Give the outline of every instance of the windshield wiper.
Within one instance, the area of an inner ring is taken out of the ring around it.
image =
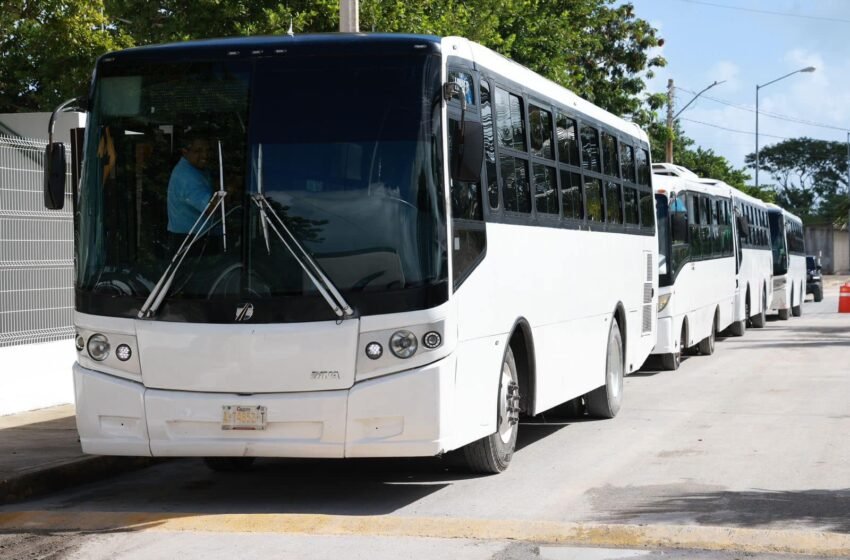
[[[252,195],[252,199],[259,209],[261,222],[267,250],[270,254],[270,248],[268,228],[271,228],[305,273],[338,317],[343,318],[353,317],[354,312],[332,281],[325,273],[285,224],[283,220],[271,205],[268,199],[263,193],[262,172],[262,144],[258,148],[258,173],[257,188],[258,192]],[[269,214],[273,217],[277,224],[269,218]]]
[[[221,141],[218,142],[219,172],[220,183],[219,190],[214,192],[204,209],[196,220],[172,258],[167,268],[159,279],[137,315],[139,319],[148,318],[154,315],[165,298],[177,272],[182,263],[196,241],[210,230],[207,225],[220,206],[221,210],[222,240],[224,252],[227,250],[225,216],[226,218],[225,199],[228,193],[224,189]]]

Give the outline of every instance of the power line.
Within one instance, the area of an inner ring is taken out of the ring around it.
[[[837,127],[835,126],[808,120],[760,110],[759,115],[767,116],[776,119],[794,123],[846,132],[848,127]],[[706,99],[744,111],[755,113],[755,109],[751,107],[737,104],[721,99],[706,95],[701,96]],[[675,87],[680,90],[692,94],[696,94],[693,91],[676,86]]]
[[[680,118],[680,120],[700,124],[727,131],[741,134],[745,134],[755,136],[755,132],[735,129],[725,127],[711,123],[704,122],[686,118]],[[786,137],[779,136],[761,133],[759,133],[759,136],[784,140],[790,140],[790,138]]]
[[[841,18],[800,14],[796,14],[788,12],[783,12],[742,7],[738,6],[733,6],[700,0],[678,0],[681,2],[727,9],[755,13],[795,18],[844,23],[850,23],[850,20]]]

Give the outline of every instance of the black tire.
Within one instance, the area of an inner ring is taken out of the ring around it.
[[[678,370],[681,362],[681,358],[680,353],[676,352],[661,355],[661,367],[663,370],[672,371]]]
[[[763,290],[762,305],[760,313],[756,315],[751,318],[751,323],[754,328],[761,328],[765,327],[766,323],[766,293],[764,289]]]
[[[739,337],[743,336],[746,331],[746,320],[738,321],[734,322],[730,325],[729,330],[732,336]]]
[[[217,472],[245,472],[250,470],[255,460],[255,457],[208,457],[203,459],[208,468]]]
[[[800,317],[802,314],[802,305],[805,298],[805,294],[802,290],[802,285],[799,293],[803,294],[799,301],[798,306],[793,306],[793,297],[792,300],[792,309],[791,309],[793,317]]]
[[[518,429],[519,407],[520,398],[519,394],[517,370],[512,349],[508,347],[503,363],[500,378],[497,407],[497,430],[492,434],[466,445],[462,449],[464,462],[468,470],[475,473],[488,474],[499,474],[508,468],[515,450]]]
[[[823,292],[822,288],[818,287],[820,288],[816,288],[813,294],[814,300],[816,302],[821,302],[823,299]]]
[[[778,316],[780,320],[788,320],[789,318],[789,309],[779,309],[778,312]]]
[[[717,326],[717,316],[715,315],[712,322],[711,331],[710,335],[699,342],[699,348],[700,354],[708,356],[713,354],[715,349]]]
[[[617,320],[613,319],[609,330],[604,385],[588,393],[585,397],[588,413],[593,417],[610,419],[616,416],[621,407],[624,381],[624,365],[625,361],[624,346]]]

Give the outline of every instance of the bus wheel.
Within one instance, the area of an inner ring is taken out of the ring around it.
[[[802,303],[805,298],[805,294],[800,299],[799,303],[796,307],[792,305],[791,311],[794,317],[800,317],[802,314]],[[804,294],[802,286],[799,293]],[[793,305],[793,296],[792,298],[792,303]]]
[[[508,468],[514,452],[516,443],[520,408],[519,407],[520,399],[517,370],[512,349],[508,347],[502,367],[499,386],[497,428],[496,432],[463,447],[464,460],[468,469],[474,473],[493,474],[502,472]]]
[[[661,355],[661,366],[663,370],[674,371],[678,369],[681,362],[681,356],[679,352],[670,353]]]
[[[212,470],[218,472],[246,472],[252,467],[255,457],[208,457],[204,459],[205,464]]]
[[[712,355],[714,351],[715,347],[717,324],[717,316],[715,315],[712,323],[710,335],[704,339],[699,342],[699,350],[702,355]]]
[[[744,335],[746,331],[747,325],[749,318],[749,294],[747,294],[747,298],[745,301],[745,318],[741,321],[733,322],[729,328],[729,332],[734,336],[739,337]]]
[[[624,352],[623,343],[617,320],[613,318],[609,332],[607,348],[605,385],[590,392],[586,395],[586,402],[588,411],[591,416],[602,418],[614,418],[621,407],[624,379]]]
[[[753,327],[758,328],[763,328],[766,323],[766,294],[764,290],[763,291],[762,304],[760,314],[753,316],[751,322]]]
[[[787,309],[779,309],[778,312],[778,316],[780,320],[788,320],[789,318],[789,310]]]

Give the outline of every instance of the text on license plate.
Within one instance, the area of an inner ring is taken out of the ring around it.
[[[266,421],[267,407],[261,406],[223,405],[222,430],[264,430],[266,426]]]

